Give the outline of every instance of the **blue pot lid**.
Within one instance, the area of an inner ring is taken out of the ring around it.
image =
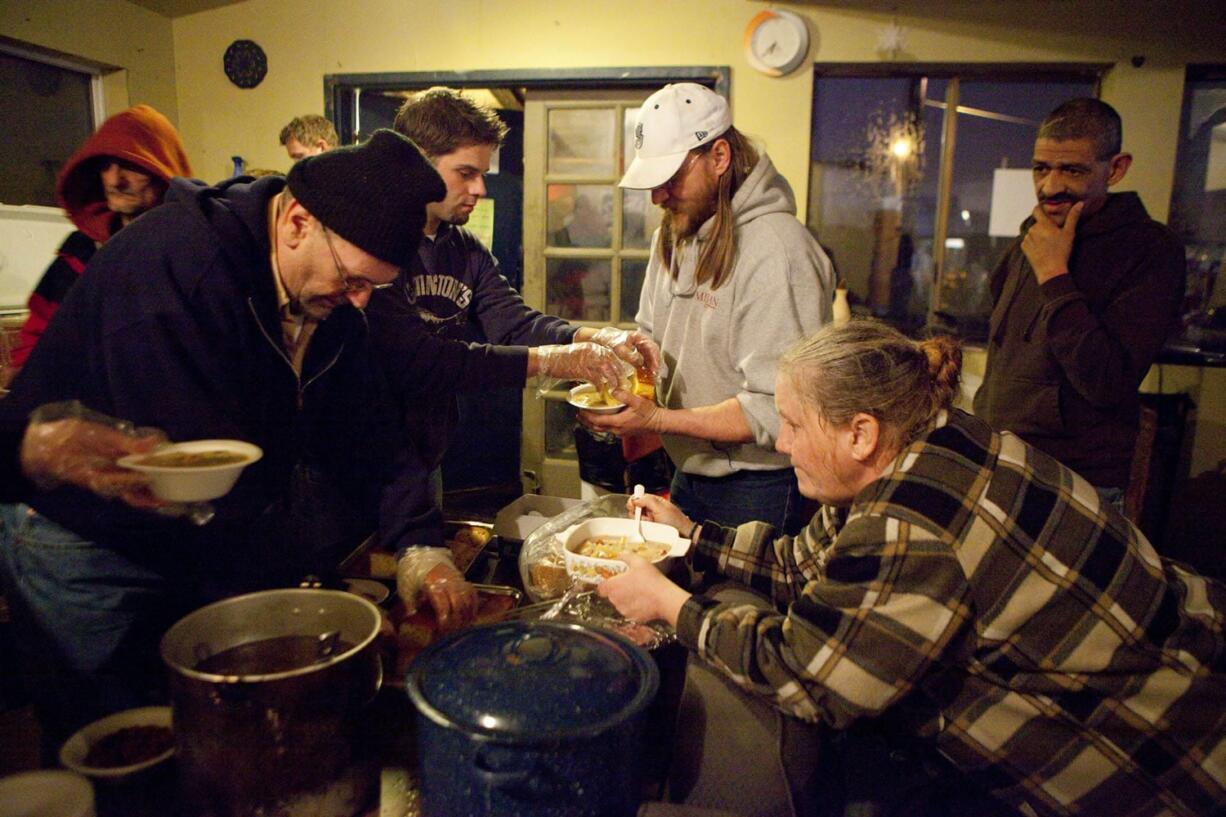
[[[513,621],[471,628],[430,646],[413,663],[406,686],[418,711],[442,726],[493,737],[529,741],[553,740],[599,734],[641,711],[654,698],[658,685],[658,669],[649,655],[628,640],[608,632],[568,622]]]

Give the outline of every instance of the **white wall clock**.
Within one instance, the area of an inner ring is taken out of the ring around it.
[[[797,14],[785,10],[769,9],[758,13],[746,26],[744,42],[747,59],[752,67],[770,76],[782,76],[794,70],[804,61],[809,45],[809,34],[805,20]]]

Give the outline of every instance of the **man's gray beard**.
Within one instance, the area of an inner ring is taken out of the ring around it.
[[[471,211],[467,213],[453,213],[447,220],[448,223],[454,226],[464,226],[470,219],[471,215]]]

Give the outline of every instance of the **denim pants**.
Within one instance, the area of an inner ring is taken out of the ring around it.
[[[724,526],[735,526],[751,521],[764,521],[787,533],[795,533],[808,522],[816,508],[801,496],[794,471],[788,468],[762,471],[739,471],[725,477],[706,477],[677,471],[672,478],[671,500],[688,516],[696,522],[711,521]]]
[[[24,687],[38,709],[48,745],[54,746],[86,722],[118,710],[159,700],[164,676],[157,650],[160,634],[176,614],[170,610],[164,579],[112,550],[87,541],[24,505],[0,505],[0,580],[11,609],[14,635]]]

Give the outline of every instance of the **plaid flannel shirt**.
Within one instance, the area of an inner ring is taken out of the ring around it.
[[[938,418],[935,428],[904,449],[888,469],[842,512],[825,506],[798,537],[776,537],[768,524],[750,523],[733,530],[705,524],[693,558],[697,569],[715,570],[771,596],[786,614],[694,596],[682,610],[677,630],[682,640],[739,684],[797,717],[841,727],[858,718],[916,706],[931,713],[938,747],[949,759],[1005,801],[1046,814],[1205,815],[1226,809],[1226,643],[1223,636],[1226,588],[1160,558],[1141,532],[1102,502],[1088,482],[1012,434],[995,432],[974,417],[955,410]]]

